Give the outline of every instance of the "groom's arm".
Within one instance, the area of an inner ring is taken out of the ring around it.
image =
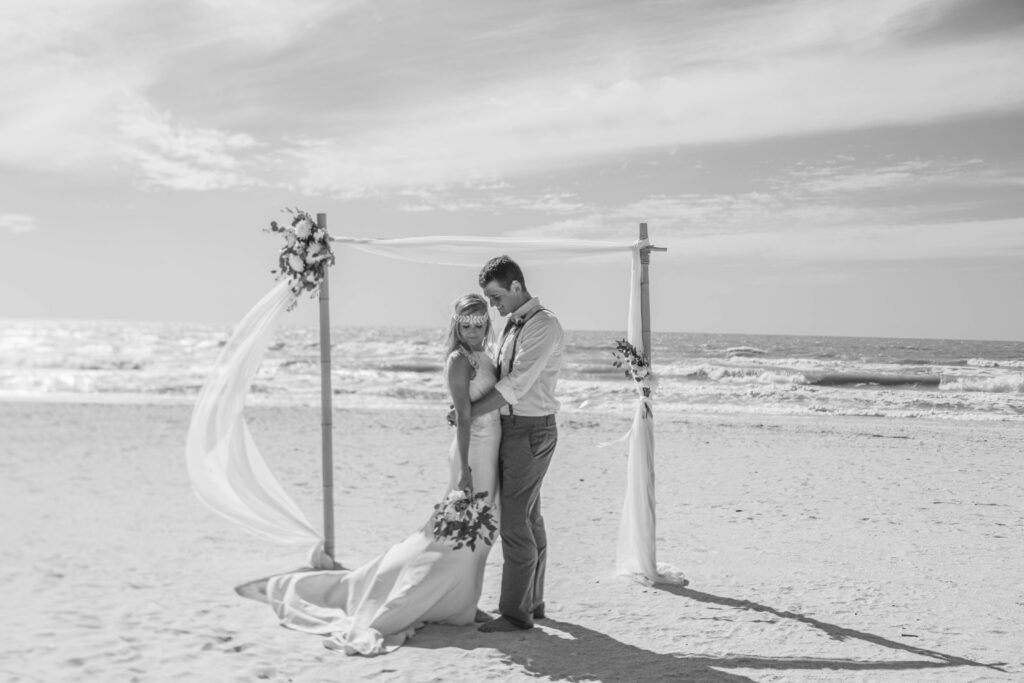
[[[476,417],[498,409],[508,404],[508,402],[497,390],[492,388],[490,391],[472,404],[471,413],[472,417]]]

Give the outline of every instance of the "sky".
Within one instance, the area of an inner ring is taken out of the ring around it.
[[[286,206],[327,214],[331,233],[355,237],[458,235],[595,239],[631,244],[646,221],[654,244],[669,249],[651,256],[651,312],[654,331],[716,332],[1024,340],[1024,3],[1019,0],[543,0],[408,1],[306,0],[4,0],[0,9],[0,317],[235,323],[270,288],[280,238],[262,231]],[[333,325],[440,325],[456,295],[476,289],[475,269],[430,266],[373,258],[340,245],[331,277]],[[528,287],[572,329],[624,329],[629,266],[614,262],[523,263]],[[315,324],[315,305],[304,302],[289,324]]]

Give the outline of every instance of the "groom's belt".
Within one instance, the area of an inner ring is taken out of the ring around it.
[[[501,419],[502,423],[510,423],[514,425],[538,425],[551,426],[556,424],[555,414],[551,414],[542,416],[525,416],[517,414],[509,415],[502,414]]]

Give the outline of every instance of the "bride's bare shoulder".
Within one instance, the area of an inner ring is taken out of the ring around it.
[[[472,354],[461,347],[450,352],[446,360],[446,369],[450,372],[457,367],[460,370],[468,372],[471,379],[476,373],[479,366],[477,360]]]

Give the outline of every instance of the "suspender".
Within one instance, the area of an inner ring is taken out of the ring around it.
[[[519,328],[514,333],[511,350],[509,356],[509,372],[511,372],[515,358],[519,336],[528,321],[538,313],[543,310],[549,310],[540,305],[539,307],[526,316],[520,324],[516,325],[511,318],[507,324],[502,336],[499,346],[497,360],[497,379],[500,380],[502,373],[502,353],[505,342],[512,327]],[[514,414],[513,406],[509,403],[508,407],[510,416]]]

